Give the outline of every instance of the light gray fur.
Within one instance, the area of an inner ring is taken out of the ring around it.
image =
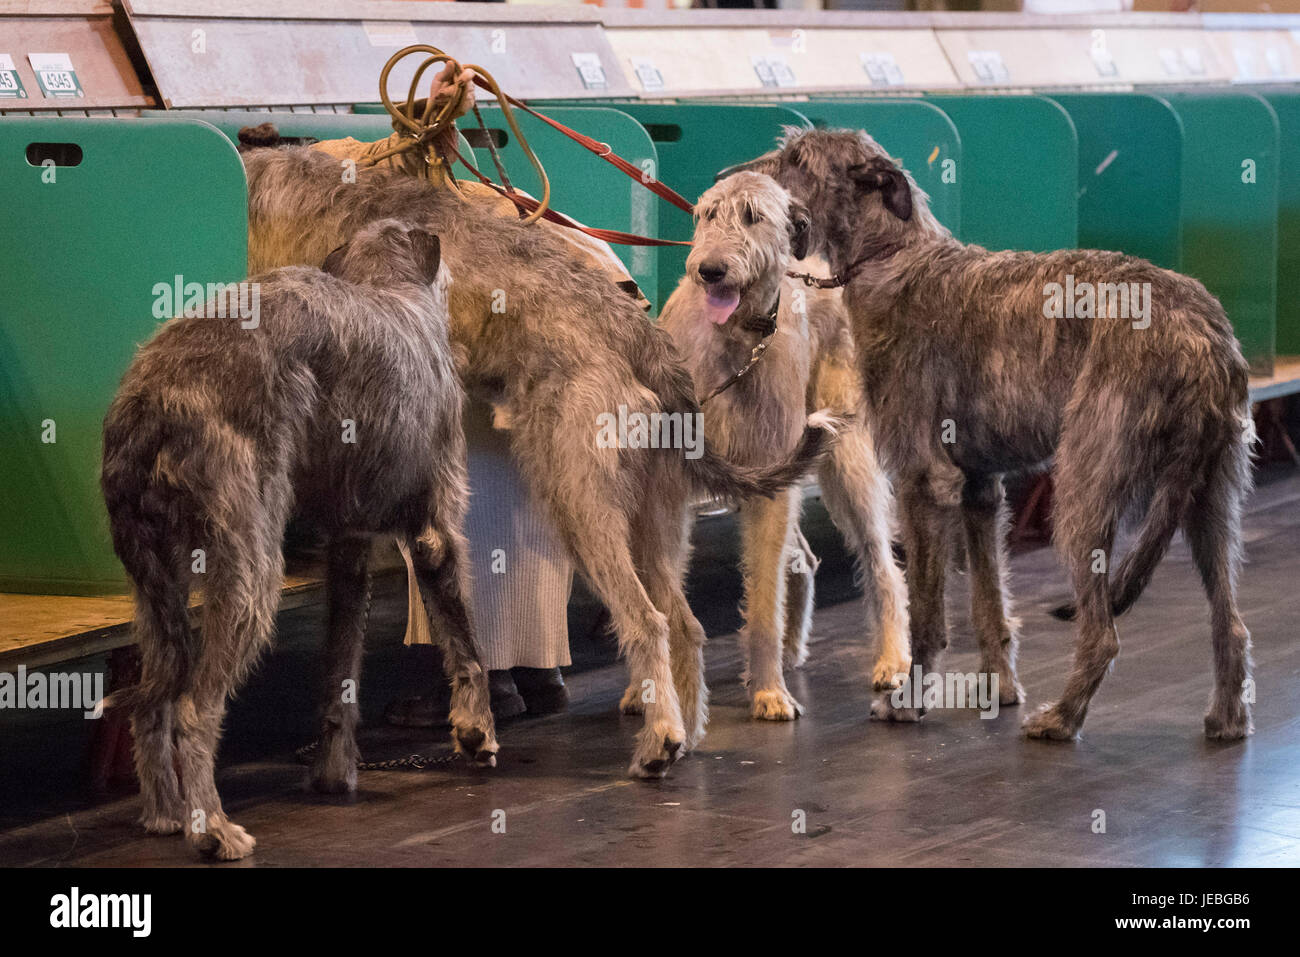
[[[242,328],[238,319],[180,317],[165,323],[134,359],[105,418],[102,482],[115,548],[135,586],[137,634],[143,661],[141,682],[129,694],[146,829],[156,833],[183,832],[201,852],[226,861],[250,854],[255,840],[224,814],[212,768],[226,704],[272,637],[283,572],[282,539],[286,524],[295,513],[313,523],[327,536],[329,613],[319,753],[309,779],[319,791],[350,791],[356,788],[355,693],[360,665],[368,592],[366,560],[373,535],[397,535],[413,552],[427,613],[437,625],[452,691],[451,721],[456,748],[483,764],[492,764],[497,750],[485,676],[473,639],[461,526],[467,502],[461,392],[447,336],[447,270],[439,266],[438,238],[389,219],[372,224],[329,258],[327,270],[294,266],[259,275],[261,309],[257,328]],[[191,586],[204,594],[201,634],[191,631],[187,607]],[[195,549],[206,553],[203,574],[192,574]],[[355,442],[345,441],[345,419],[354,422]]]
[[[1204,729],[1210,738],[1236,739],[1252,732],[1250,709],[1242,694],[1250,669],[1249,634],[1237,610],[1236,585],[1242,558],[1240,512],[1250,485],[1248,369],[1221,305],[1199,282],[1130,256],[1104,251],[995,252],[956,241],[932,216],[925,195],[870,136],[856,131],[790,131],[779,149],[745,166],[771,175],[809,208],[819,247],[835,273],[852,275],[845,294],[858,348],[867,412],[884,462],[896,480],[907,559],[913,658],[927,672],[935,670],[947,639],[942,597],[951,537],[963,530],[972,580],[973,613],[985,671],[999,674],[1004,705],[1021,697],[1015,674],[1016,625],[1009,615],[1003,548],[1003,473],[1056,464],[1055,538],[1076,592],[1079,638],[1063,697],[1025,719],[1029,736],[1067,739],[1078,735],[1088,704],[1119,648],[1114,618],[1137,598],[1181,523],[1210,600],[1215,686]],[[1150,325],[1139,329],[1125,317],[1047,318],[1044,309],[1048,283],[1065,283],[1067,274],[1085,283],[1150,283]],[[1125,516],[1142,519],[1136,544],[1111,577],[1113,539]],[[890,717],[918,718],[878,700],[877,711]],[[1104,554],[1108,572],[1094,574],[1095,549]],[[943,442],[945,421],[955,428],[955,442]]]

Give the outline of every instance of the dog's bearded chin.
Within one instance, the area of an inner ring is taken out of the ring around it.
[[[740,298],[739,291],[718,287],[705,289],[705,314],[709,321],[718,325],[724,325],[738,306]]]

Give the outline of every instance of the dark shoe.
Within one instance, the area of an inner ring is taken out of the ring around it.
[[[424,728],[448,725],[449,703],[447,695],[435,695],[415,696],[396,699],[386,707],[384,715],[385,721],[390,725],[401,727],[413,727]]]
[[[528,668],[519,667],[512,669],[515,684],[527,707],[528,713],[532,715],[542,715],[558,713],[567,709],[569,701],[568,693],[559,668]]]
[[[509,670],[490,670],[489,675],[490,706],[496,721],[505,721],[523,714],[528,709],[525,700],[520,694]]]

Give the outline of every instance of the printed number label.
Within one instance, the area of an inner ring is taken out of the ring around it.
[[[891,53],[865,53],[860,53],[860,62],[873,85],[882,86],[895,86],[904,84],[904,77],[901,69]]]
[[[978,80],[984,83],[995,83],[1006,82],[1010,80],[1009,71],[999,51],[979,51],[973,50],[968,52],[968,59]]]
[[[664,90],[664,79],[660,71],[652,60],[641,58],[634,58],[632,61],[634,72],[643,89],[648,92]]]
[[[55,92],[75,92],[76,84],[70,71],[43,71],[40,75],[41,82],[47,90]]]
[[[603,66],[597,54],[593,53],[573,53],[570,58],[578,72],[585,89],[602,88],[607,87],[607,81]]]

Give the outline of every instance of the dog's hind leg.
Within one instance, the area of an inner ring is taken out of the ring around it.
[[[786,626],[786,577],[801,498],[800,489],[792,487],[770,499],[757,498],[745,501],[740,511],[744,584],[744,643],[746,662],[743,680],[750,693],[753,717],[768,720],[794,720],[804,709],[788,690],[784,680],[782,647]]]
[[[356,790],[358,751],[354,732],[359,721],[358,687],[369,599],[367,567],[369,540],[357,537],[339,537],[329,544],[327,577],[328,597],[328,621],[325,647],[319,751],[310,772],[310,783],[315,790],[326,793],[351,793]]]
[[[188,588],[181,571],[172,580],[157,584],[148,598],[141,583],[137,583],[136,610],[136,635],[142,658],[140,683],[133,696],[130,725],[134,746],[134,758],[143,805],[141,823],[148,832],[158,834],[179,834],[185,822],[185,813],[175,768],[174,733],[175,691],[187,681],[193,642],[187,607]]]
[[[688,511],[654,498],[638,517],[634,543],[638,568],[647,591],[656,608],[668,618],[670,665],[679,700],[685,734],[685,748],[692,751],[704,737],[708,716],[708,699],[703,651],[706,640],[704,629],[691,610],[683,589],[692,517]],[[640,687],[633,684],[627,693],[639,702]]]
[[[878,693],[872,703],[871,712],[874,718],[898,721],[916,721],[925,713],[920,701],[922,692],[912,680],[918,668],[923,676],[936,671],[943,651],[948,644],[945,598],[946,575],[960,502],[960,488],[965,479],[959,471],[939,469],[934,475],[920,473],[901,483],[899,499],[901,528],[907,560],[912,667],[911,673],[898,690]]]
[[[1016,675],[1019,621],[1009,615],[1009,596],[1007,590],[1005,545],[1006,523],[1005,492],[999,476],[968,475],[962,498],[962,514],[967,546],[967,558],[970,575],[972,619],[981,650],[981,672],[997,679],[1000,705],[1011,705],[1023,702],[1024,694]]]
[[[1114,620],[1108,571],[1120,518],[1131,495],[1131,476],[1144,470],[1143,455],[1152,451],[1122,444],[1124,438],[1138,435],[1113,392],[1092,390],[1085,393],[1095,399],[1067,414],[1057,455],[1054,530],[1057,547],[1069,571],[1076,597],[1078,629],[1072,667],[1062,696],[1056,703],[1045,705],[1025,718],[1023,729],[1029,737],[1067,740],[1077,737],[1090,702],[1120,648]],[[1170,491],[1157,489],[1157,497]]]
[[[459,530],[441,517],[448,510],[435,508],[433,523],[420,535],[409,542],[413,565],[433,636],[441,645],[446,676],[451,686],[451,703],[449,717],[455,749],[483,766],[495,766],[498,747],[490,704],[487,673],[475,643],[469,605],[467,545]]]
[[[890,528],[894,502],[887,479],[878,464],[870,435],[861,423],[855,423],[845,430],[819,471],[819,482],[828,512],[855,555],[866,602],[872,614],[878,652],[871,676],[875,690],[896,689],[908,672],[912,659],[908,631],[908,593],[904,578],[892,554]]]
[[[807,644],[811,628],[815,603],[815,574],[820,562],[796,523],[792,530],[792,537],[788,545],[789,553],[787,557],[785,624],[783,654],[784,664],[797,669],[806,662],[808,653]]]
[[[1238,447],[1225,448],[1186,515],[1185,528],[1188,541],[1210,602],[1215,672],[1215,686],[1204,725],[1207,738],[1234,741],[1253,733],[1249,688],[1251,680],[1250,635],[1237,609],[1236,586],[1242,558],[1241,506],[1249,481],[1249,463],[1245,442],[1228,440]]]
[[[177,753],[186,819],[186,838],[201,854],[220,860],[235,860],[249,855],[255,847],[255,839],[226,816],[214,780],[214,763],[228,696],[238,686],[273,632],[283,573],[279,536],[284,523],[271,521],[267,528],[233,542],[229,528],[223,531],[224,542],[210,549],[204,596],[203,630],[189,684],[177,703],[175,717]]]

